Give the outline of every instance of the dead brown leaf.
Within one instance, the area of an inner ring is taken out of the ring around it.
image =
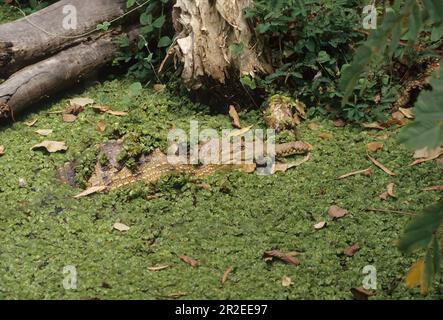
[[[64,113],[62,117],[63,117],[63,121],[67,123],[72,123],[76,121],[77,117],[76,115],[68,113]]]
[[[69,103],[72,107],[72,105],[76,105],[81,107],[85,107],[94,103],[94,100],[89,98],[75,98],[70,100],[69,99]]]
[[[265,251],[263,255],[264,259],[269,258],[273,259],[274,258],[278,259],[284,262],[292,265],[297,266],[300,264],[299,260],[287,254],[277,250],[272,250],[270,251]]]
[[[68,148],[65,143],[64,141],[50,141],[46,140],[42,142],[31,147],[31,150],[42,149],[44,149],[50,153],[60,152],[62,151],[66,151]]]
[[[85,197],[89,195],[103,191],[106,189],[106,186],[94,186],[96,187],[91,187],[85,190],[79,194],[75,196],[73,197],[77,199],[80,198]]]
[[[272,170],[272,174],[274,174],[277,172],[285,172],[290,169],[294,167],[298,166],[310,160],[310,154],[304,157],[304,158],[294,162],[288,163],[277,163],[273,166]],[[255,165],[253,169],[251,172],[253,172],[255,169]]]
[[[384,130],[385,128],[380,124],[376,122],[372,123],[363,123],[362,125],[364,128],[371,129]]]
[[[434,160],[438,158],[442,155],[443,155],[443,148],[440,147],[432,151],[423,150],[417,150],[415,154],[414,153],[414,157],[423,156],[421,155],[425,155],[427,156],[416,160],[409,165],[409,166],[413,166],[426,162]]]
[[[311,122],[306,126],[312,131],[318,131],[319,129],[319,125],[316,123]]]
[[[335,205],[332,205],[328,210],[328,215],[332,218],[337,219],[343,217],[348,214],[348,210],[341,208]]]
[[[422,189],[424,191],[443,191],[443,185],[435,185],[437,186],[433,186]]]
[[[97,122],[96,125],[97,130],[102,133],[105,132],[106,128],[106,123],[102,120],[101,120]]]
[[[128,113],[123,111],[117,111],[109,110],[105,113],[107,113],[111,115],[118,116],[124,116],[128,115]]]
[[[113,228],[119,231],[124,232],[129,231],[130,229],[130,227],[122,223],[118,222],[116,222],[115,224],[114,222]]]
[[[164,270],[170,267],[169,265],[161,265],[157,266],[151,267],[146,268],[150,271],[154,272]]]
[[[190,257],[185,255],[181,255],[179,258],[184,262],[188,264],[193,267],[197,267],[201,264],[200,263],[199,261],[194,259]]]
[[[372,142],[365,145],[365,148],[367,152],[375,152],[383,148],[384,144],[383,142]]]
[[[393,190],[394,186],[394,183],[389,183],[387,186],[386,191],[382,193],[379,197],[383,200],[387,200],[389,197],[396,198],[396,197]]]
[[[291,278],[287,276],[283,276],[282,278],[282,282],[281,282],[283,287],[288,287],[292,285],[293,283]]]
[[[399,108],[399,110],[406,118],[410,119],[414,119],[415,117],[414,112],[412,108]]]
[[[240,120],[237,112],[234,106],[232,105],[230,105],[229,108],[229,117],[230,115],[232,125],[236,128],[239,129],[241,128]]]
[[[371,162],[373,163],[387,174],[391,176],[396,176],[396,174],[392,172],[392,171],[387,168],[381,163],[375,159],[368,155],[367,155]]]
[[[393,112],[391,116],[392,116],[392,118],[398,121],[402,121],[405,117],[404,114],[398,111],[394,112]]]
[[[329,132],[322,132],[318,134],[319,137],[324,140],[331,140],[333,138],[333,134]]]
[[[165,91],[166,87],[166,85],[162,84],[154,84],[153,88],[156,93],[163,93]]]
[[[222,278],[221,280],[221,284],[224,285],[228,279],[229,274],[234,270],[232,266],[230,266],[224,273]]]
[[[375,295],[375,293],[371,291],[368,291],[361,287],[357,287],[359,288],[351,288],[351,292],[355,300],[368,300],[368,298]]]
[[[314,229],[317,230],[323,229],[327,224],[326,221],[322,221],[314,225]]]
[[[340,118],[338,119],[337,119],[333,121],[333,125],[336,127],[342,127],[346,126],[346,122],[342,119]]]
[[[346,256],[350,257],[354,256],[356,252],[357,252],[361,249],[359,245],[357,244],[353,244],[353,245],[345,249],[343,252]]]
[[[360,175],[369,176],[372,174],[372,170],[371,168],[367,168],[367,169],[355,171],[350,173],[345,174],[337,178],[338,179],[343,179],[352,176],[362,174]]]
[[[2,145],[0,145],[0,156],[3,156],[5,152],[5,147]]]
[[[305,109],[306,111],[306,105],[302,102],[297,99],[296,98],[295,105],[296,110],[300,116],[304,119],[306,118],[306,114]]]
[[[53,130],[51,129],[38,129],[40,130],[36,130],[35,132],[40,135],[45,136],[47,136],[53,133]]]
[[[24,122],[25,125],[29,127],[31,127],[35,125],[37,123],[38,119],[39,118],[36,118],[30,121]]]
[[[164,296],[162,297],[173,299],[178,299],[182,297],[187,295],[187,293],[185,292],[175,292],[177,293],[172,293]]]

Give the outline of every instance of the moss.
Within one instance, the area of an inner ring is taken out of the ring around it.
[[[349,288],[361,286],[363,266],[370,264],[377,266],[379,288],[375,298],[422,298],[416,290],[406,290],[402,279],[415,257],[402,256],[394,245],[409,218],[403,215],[367,212],[365,208],[376,207],[416,212],[439,198],[438,194],[419,192],[424,186],[442,183],[441,170],[431,162],[412,168],[406,166],[411,160],[411,154],[396,144],[396,131],[386,131],[375,137],[373,132],[351,127],[336,128],[327,120],[311,119],[319,125],[319,131],[310,130],[305,121],[298,129],[303,139],[314,146],[312,160],[293,170],[273,176],[263,177],[236,172],[218,173],[201,181],[182,176],[170,176],[149,187],[141,183],[110,193],[77,200],[71,197],[80,191],[59,183],[54,176],[55,169],[68,160],[76,160],[79,175],[86,176],[97,157],[95,144],[107,141],[116,132],[141,133],[132,145],[147,135],[146,148],[165,144],[167,131],[174,126],[187,129],[190,119],[200,120],[201,127],[230,128],[229,116],[210,113],[207,107],[191,103],[185,98],[145,91],[130,109],[123,101],[129,82],[114,80],[90,88],[83,92],[72,92],[9,125],[3,126],[0,135],[0,144],[6,145],[6,154],[0,158],[0,236],[2,243],[0,254],[0,288],[5,299],[26,298],[160,298],[176,292],[187,292],[186,298],[250,299],[255,298],[293,299],[300,298],[351,298]],[[72,124],[64,123],[59,115],[45,115],[46,111],[61,110],[72,96],[88,96],[97,100],[106,98],[115,110],[129,111],[129,117],[116,117],[87,110]],[[375,157],[398,174],[394,179],[375,168],[371,177],[357,176],[337,181],[338,175],[371,166],[365,157],[364,144],[385,138],[385,148]],[[30,146],[43,140],[33,130],[51,127],[55,131],[50,139],[66,141],[69,147],[66,153],[52,154],[30,151]],[[268,249],[293,250],[301,252],[299,267],[262,261],[261,254]],[[65,265],[76,265],[78,274],[78,290],[64,290],[62,269]],[[348,209],[349,215],[337,221],[330,221],[326,214],[327,208],[334,203]],[[377,198],[389,182],[394,182],[398,198],[383,202]],[[252,111],[241,114],[242,122],[263,126],[259,111]],[[201,260],[201,268],[191,268],[177,258],[182,253]],[[352,258],[342,256],[343,249],[356,242],[363,248]],[[220,277],[231,264],[235,269],[224,287],[220,287]],[[112,226],[117,220],[132,227],[126,234],[113,230]],[[169,264],[172,268],[159,272],[149,272],[146,268],[157,264]],[[284,289],[280,283],[284,275],[291,277],[296,285]],[[102,134],[95,129],[95,122],[104,120],[109,130]],[[441,298],[441,285],[437,284],[427,298]],[[327,219],[328,227],[316,232],[312,224]],[[317,134],[325,131],[333,133],[333,140],[323,140]],[[34,128],[28,128],[22,121],[39,118]],[[26,188],[19,188],[18,178],[24,178],[30,185]]]

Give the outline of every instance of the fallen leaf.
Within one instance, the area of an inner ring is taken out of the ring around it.
[[[228,136],[228,138],[233,137],[237,137],[242,135],[248,132],[253,126],[252,125],[241,129],[231,131],[231,132]]]
[[[412,288],[420,285],[421,293],[425,295],[428,291],[428,286],[425,275],[424,264],[424,259],[420,259],[414,263],[407,274],[405,280],[406,285],[408,288]]]
[[[413,157],[415,159],[417,159],[430,158],[441,154],[443,148],[439,147],[436,148],[432,150],[429,150],[428,147],[426,147],[415,151]]]
[[[374,122],[375,123],[364,123],[361,125],[365,128],[372,129],[384,130],[385,128],[378,123]]]
[[[331,140],[333,138],[333,134],[329,132],[322,132],[318,134],[319,137],[324,140]]]
[[[342,127],[346,126],[346,122],[342,119],[340,118],[338,119],[337,119],[333,121],[333,125],[336,127]]]
[[[46,149],[49,153],[53,153],[62,151],[66,151],[68,148],[65,143],[64,141],[50,141],[46,140],[42,142],[31,147],[31,150],[42,149]]]
[[[365,148],[367,152],[375,152],[383,148],[384,145],[383,142],[372,142],[365,145]]]
[[[436,185],[438,186],[433,186],[422,189],[424,191],[442,191],[443,189],[443,185]]]
[[[2,145],[0,145],[0,156],[3,156],[5,152],[5,147]]]
[[[192,258],[188,256],[184,255],[183,255],[179,257],[182,261],[188,264],[193,267],[197,267],[201,264],[200,263],[199,261]]]
[[[153,88],[155,92],[159,93],[163,93],[165,91],[166,87],[166,85],[162,84],[154,84]]]
[[[396,197],[393,190],[394,186],[394,183],[389,183],[387,186],[387,194],[391,197],[395,198]]]
[[[357,288],[351,288],[351,292],[355,300],[368,300],[368,298],[375,295],[376,294],[372,291],[368,291],[363,288],[359,287]]]
[[[103,133],[104,131],[105,133],[106,127],[106,123],[103,121],[101,120],[96,123],[96,127],[98,131]]]
[[[343,179],[352,176],[362,174],[360,175],[369,176],[372,174],[372,169],[370,168],[366,168],[368,169],[360,170],[356,171],[345,174],[337,178],[338,179]]]
[[[23,178],[19,178],[19,187],[22,188],[26,188],[28,185],[27,181]]]
[[[39,118],[36,118],[30,121],[26,122],[23,123],[26,125],[26,126],[31,127],[35,125],[37,123],[38,119]]]
[[[110,106],[94,105],[93,104],[92,109],[97,112],[101,112],[105,113],[110,110],[111,110],[111,107]]]
[[[337,219],[343,217],[348,214],[348,210],[341,208],[335,205],[332,205],[328,210],[328,214],[331,218],[335,218]]]
[[[230,105],[229,108],[229,115],[231,119],[232,124],[235,128],[240,129],[241,127],[240,120],[237,112],[234,106],[232,105]]]
[[[411,119],[415,118],[413,109],[411,108],[399,108],[399,110],[406,118]]]
[[[234,270],[232,266],[230,267],[224,272],[221,282],[222,285],[224,285],[228,279],[229,274]]]
[[[289,255],[277,250],[273,250],[269,251],[265,251],[263,255],[264,258],[276,258],[282,261],[292,265],[297,266],[300,264],[299,260]]]
[[[161,266],[148,267],[147,269],[150,271],[154,272],[164,270],[170,267],[169,265],[159,265]]]
[[[94,102],[94,100],[89,98],[76,98],[69,100],[70,105],[77,105],[83,107],[90,105],[92,105]]]
[[[77,117],[76,115],[67,113],[64,113],[62,117],[63,117],[63,121],[67,123],[72,123],[76,121]]]
[[[119,111],[108,110],[106,113],[116,116],[125,116],[129,114],[127,112]]]
[[[318,131],[319,129],[319,125],[315,123],[311,122],[306,126],[312,131]]]
[[[187,295],[187,293],[185,292],[179,292],[175,293],[172,293],[165,296],[162,297],[164,297],[173,299],[177,299]]]
[[[294,162],[288,163],[275,163],[272,169],[272,174],[274,174],[277,172],[285,172],[290,169],[294,167],[298,166],[310,160],[310,156],[309,154],[302,159]],[[252,169],[252,173],[255,169],[255,166],[253,171]]]
[[[106,186],[94,186],[96,187],[91,187],[87,189],[79,194],[75,196],[73,197],[77,199],[80,198],[85,197],[89,195],[103,191],[106,189]]]
[[[405,117],[404,114],[398,111],[392,113],[392,118],[398,121],[402,121]]]
[[[40,135],[45,136],[47,136],[53,133],[53,130],[51,129],[38,129],[40,130],[36,130],[35,132]]]
[[[367,155],[371,162],[372,162],[378,167],[386,173],[391,176],[396,176],[396,174],[392,172],[392,171],[387,168],[381,163],[375,159]]]
[[[282,283],[281,281],[283,287],[288,287],[292,285],[293,283],[291,278],[287,276],[283,276],[282,281]]]
[[[325,221],[322,221],[314,225],[314,229],[317,230],[323,229],[327,224]]]
[[[296,111],[298,112],[300,116],[304,119],[306,118],[306,105],[302,102],[297,99],[296,98],[295,105]]]
[[[113,228],[117,230],[122,232],[129,231],[130,229],[130,227],[122,223],[116,222],[115,224],[114,222]]]
[[[354,256],[356,252],[357,252],[361,249],[359,245],[357,244],[353,244],[353,245],[345,249],[343,252],[346,256],[350,257]]]
[[[432,151],[429,152],[425,158],[418,159],[411,163],[409,166],[413,166],[426,162],[434,160],[440,157],[443,153],[443,148],[437,148],[436,150]],[[425,152],[421,151],[423,153],[420,153],[420,149],[419,151],[416,151],[416,154],[413,156],[419,156],[417,155],[425,154]]]

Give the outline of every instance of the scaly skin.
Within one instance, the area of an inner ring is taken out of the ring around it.
[[[107,189],[111,190],[123,187],[139,181],[154,182],[160,179],[165,174],[174,172],[190,174],[196,177],[203,177],[208,176],[218,171],[229,170],[238,170],[246,172],[251,172],[255,170],[255,164],[212,164],[200,165],[184,164],[174,165],[168,162],[167,156],[159,151],[156,151],[151,155],[150,160],[140,166],[138,172],[133,173],[128,170],[122,170],[114,175],[110,178],[111,182],[106,185]],[[299,154],[305,154],[312,150],[312,146],[301,141],[296,141],[287,143],[275,145],[275,156],[278,158]],[[95,181],[91,186],[99,186],[104,184],[103,180]]]

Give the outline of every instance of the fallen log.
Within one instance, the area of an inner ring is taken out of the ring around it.
[[[101,38],[93,41],[83,43],[73,47],[64,50],[57,54],[46,59],[24,68],[14,74],[4,82],[0,84],[0,119],[11,118],[42,99],[74,85],[89,74],[98,70],[104,66],[110,64],[115,58],[119,52],[119,46],[113,41],[114,35],[108,33]],[[138,31],[132,31],[128,34],[130,39],[135,39]]]
[[[21,68],[41,60],[65,49],[98,37],[98,33],[94,31],[99,23],[116,19],[125,13],[126,0],[98,0],[90,1],[86,4],[84,0],[61,0],[35,13],[23,18],[0,26],[0,77],[5,78]],[[69,14],[74,14],[77,21],[69,20]]]

